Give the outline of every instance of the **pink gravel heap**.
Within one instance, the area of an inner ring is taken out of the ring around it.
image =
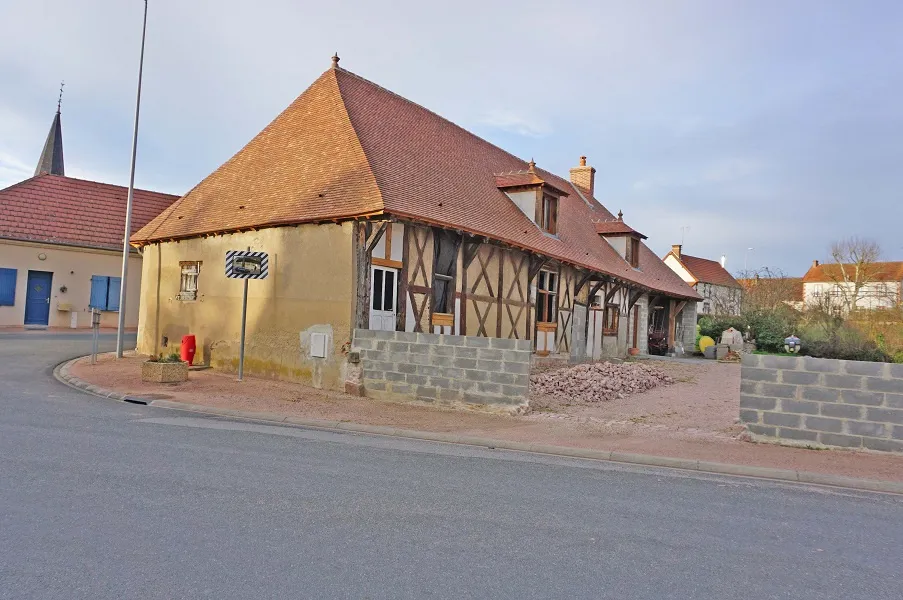
[[[622,398],[628,395],[645,391],[660,385],[673,384],[673,379],[658,368],[640,363],[621,363],[598,362],[578,365],[568,368],[531,375],[531,394],[551,396],[574,403],[589,403],[602,402]]]

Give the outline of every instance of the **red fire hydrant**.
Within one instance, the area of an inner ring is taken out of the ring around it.
[[[193,362],[196,350],[196,340],[194,335],[186,335],[182,337],[180,352],[180,356],[182,360],[188,362],[189,366],[193,365]]]

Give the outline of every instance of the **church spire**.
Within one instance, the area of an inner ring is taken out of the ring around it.
[[[35,176],[46,174],[65,175],[64,168],[63,149],[61,125],[61,104],[63,85],[61,83],[60,96],[58,102],[58,108],[52,123],[40,158],[35,172]]]

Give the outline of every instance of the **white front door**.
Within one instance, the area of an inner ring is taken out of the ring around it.
[[[374,330],[394,331],[396,327],[397,287],[398,269],[373,266],[371,270],[371,286],[370,295],[371,301],[369,325],[369,329]]]

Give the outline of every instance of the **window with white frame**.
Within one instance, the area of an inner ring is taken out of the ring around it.
[[[180,289],[178,299],[184,301],[197,299],[198,281],[199,270],[202,263],[198,261],[183,261],[179,263],[181,272]]]

